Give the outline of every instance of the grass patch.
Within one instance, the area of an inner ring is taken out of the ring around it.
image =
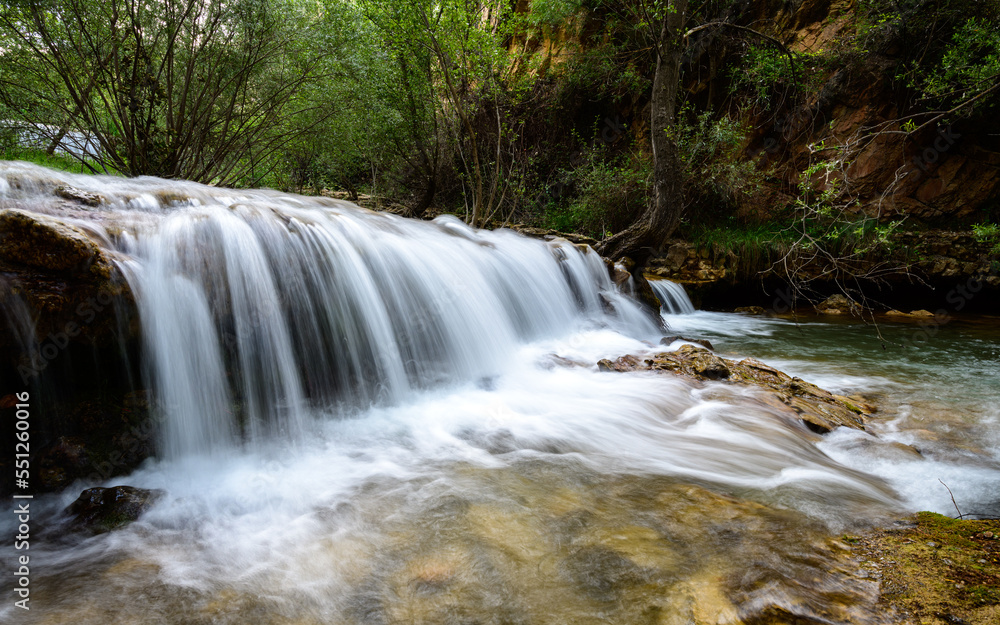
[[[1000,615],[1000,520],[961,520],[930,512],[920,512],[915,517],[915,524],[909,528],[881,530],[864,537],[859,545],[865,552],[863,567],[880,570],[882,577],[882,602],[889,608],[912,614],[918,623],[964,622],[970,625],[994,625]]]
[[[699,249],[708,249],[712,258],[727,257],[731,260],[729,264],[738,277],[748,278],[759,271],[766,269],[788,252],[796,238],[795,233],[785,225],[775,222],[750,226],[691,226],[682,234]]]
[[[15,161],[25,161],[49,168],[68,172],[89,174],[93,172],[77,159],[64,154],[47,154],[44,150],[19,147],[8,147],[0,151],[0,160]]]

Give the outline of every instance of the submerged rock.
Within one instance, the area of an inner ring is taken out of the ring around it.
[[[86,529],[99,533],[120,528],[136,520],[154,503],[164,495],[164,491],[142,489],[129,486],[117,486],[109,488],[97,487],[84,490],[78,498],[65,511],[73,516],[73,524],[82,529]]]
[[[861,401],[831,393],[811,383],[788,375],[753,358],[747,358],[738,362],[721,358],[706,349],[690,345],[683,345],[676,351],[659,353],[644,359],[634,356],[623,356],[614,361],[607,359],[598,362],[598,368],[603,371],[623,372],[630,371],[658,371],[674,373],[701,380],[723,381],[756,387],[765,392],[762,398],[767,404],[784,409],[791,409],[811,431],[823,434],[841,426],[865,430],[865,415],[875,412],[875,408]]]
[[[929,311],[923,309],[919,310],[915,310],[908,313],[893,309],[883,313],[887,317],[891,317],[896,319],[911,320],[920,320],[933,319],[937,316]]]

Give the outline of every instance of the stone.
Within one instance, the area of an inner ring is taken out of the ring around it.
[[[84,231],[50,217],[15,209],[0,210],[0,258],[6,261],[39,269],[60,272],[75,272],[85,270],[104,257],[98,247]]]
[[[59,186],[55,188],[55,193],[61,197],[68,200],[74,201],[87,206],[97,206],[106,202],[105,197],[98,193],[86,191],[72,187],[66,186]]]
[[[697,339],[680,336],[669,336],[661,338],[660,343],[661,345],[668,346],[677,341],[684,341],[700,345],[710,350],[714,350],[712,343],[706,339]]]
[[[680,270],[688,258],[688,248],[682,244],[674,244],[668,249],[666,257],[666,266],[675,272]]]
[[[733,312],[746,314],[761,315],[766,314],[766,310],[760,306],[746,306],[742,307],[737,307]]]
[[[78,528],[100,533],[120,528],[139,519],[145,511],[165,494],[163,490],[149,490],[126,486],[116,486],[107,488],[97,487],[84,490],[76,501],[66,508],[66,512],[73,517],[72,522]]]
[[[859,313],[863,310],[860,305],[842,294],[834,294],[816,306],[817,312],[821,314],[835,315],[846,314],[855,314]]]
[[[92,462],[84,441],[74,437],[60,437],[52,443],[43,448],[38,454],[35,461],[37,467],[39,483],[42,489],[49,491],[67,487],[76,479],[85,477],[90,473]]]
[[[721,358],[706,349],[687,344],[675,351],[658,353],[644,359],[629,355],[614,360],[604,359],[598,363],[599,370],[613,372],[640,371],[656,371],[673,373],[705,381],[721,381],[757,387],[763,391],[759,399],[764,403],[780,410],[789,410],[810,430],[821,435],[839,427],[848,427],[865,430],[865,416],[875,412],[875,408],[857,399],[836,395],[798,378],[794,378],[751,357],[738,362]]]

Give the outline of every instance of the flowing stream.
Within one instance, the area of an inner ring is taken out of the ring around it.
[[[105,483],[162,489],[167,493],[138,522],[92,537],[62,532],[60,511],[92,482],[35,500],[38,523],[50,530],[32,544],[31,614],[0,604],[4,623],[708,623],[726,625],[787,613],[804,622],[878,622],[873,582],[857,579],[838,534],[914,509],[952,510],[940,477],[973,512],[997,514],[1000,447],[997,435],[997,336],[991,326],[955,322],[911,350],[881,350],[872,333],[852,325],[693,312],[678,286],[654,285],[671,302],[662,315],[671,333],[710,338],[722,355],[750,354],[837,392],[869,394],[885,407],[868,432],[836,431],[822,438],[740,386],[695,383],[669,375],[600,373],[597,360],[658,351],[664,327],[614,287],[599,256],[564,241],[540,242],[506,231],[474,231],[450,216],[422,223],[359,209],[345,202],[262,191],[232,191],[163,180],[75,176],[20,164],[0,166],[0,206],[56,216],[101,240],[135,292],[141,321],[144,384],[152,390],[161,431],[160,454],[131,475]],[[57,198],[59,185],[101,194],[99,206],[82,207]],[[0,530],[10,536],[15,521],[3,517]]]

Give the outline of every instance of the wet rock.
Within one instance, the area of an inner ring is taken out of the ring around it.
[[[136,520],[153,504],[166,493],[161,490],[149,490],[126,486],[117,486],[108,488],[97,487],[84,490],[77,500],[67,507],[66,512],[73,516],[73,524],[81,529],[85,529],[100,533],[120,528]]]
[[[863,309],[858,303],[841,294],[836,294],[829,297],[815,307],[817,312],[821,314],[835,315],[850,314],[859,314]]]
[[[585,594],[598,601],[605,602],[615,601],[624,590],[641,584],[647,581],[648,573],[628,559],[616,551],[605,547],[594,546],[577,549],[563,561],[563,574],[573,581]]]
[[[639,369],[662,370],[678,371],[699,379],[712,380],[724,379],[730,377],[730,371],[726,361],[712,354],[709,350],[691,345],[682,345],[679,349],[673,352],[665,352],[643,362]]]
[[[742,307],[737,307],[733,312],[746,314],[761,315],[766,314],[766,310],[760,306],[746,306]]]
[[[92,239],[80,229],[50,217],[15,209],[0,210],[0,259],[34,268],[58,272],[80,272],[91,268],[107,273],[109,265]]]
[[[603,359],[597,362],[598,370],[609,372],[619,372],[634,371],[641,367],[641,362],[639,358],[631,355],[625,355],[613,361],[609,359]]]
[[[98,206],[106,201],[104,197],[100,193],[86,191],[72,187],[66,186],[59,186],[54,189],[56,194],[65,199],[89,206]]]
[[[597,364],[600,370],[618,372],[649,370],[675,373],[701,380],[719,380],[756,387],[765,392],[759,399],[774,407],[791,411],[811,430],[817,433],[825,433],[842,426],[864,430],[864,416],[876,411],[873,407],[857,399],[836,395],[798,378],[794,378],[751,357],[738,362],[721,358],[705,349],[691,345],[684,345],[676,351],[659,353],[645,359],[626,355],[613,361],[606,359]]]
[[[915,310],[908,313],[893,309],[884,313],[885,316],[895,320],[906,321],[933,319],[937,316],[933,313],[926,310]]]
[[[696,339],[679,336],[668,336],[663,338],[659,341],[661,345],[669,346],[676,341],[684,341],[700,345],[710,350],[714,350],[712,343],[706,339]]]
[[[609,264],[609,274],[614,284],[620,289],[626,290],[627,288],[632,275],[620,264]]]
[[[52,491],[67,487],[76,479],[85,477],[90,473],[92,461],[84,440],[74,437],[60,437],[51,444],[41,450],[35,460],[38,472],[37,477],[42,490]]]

